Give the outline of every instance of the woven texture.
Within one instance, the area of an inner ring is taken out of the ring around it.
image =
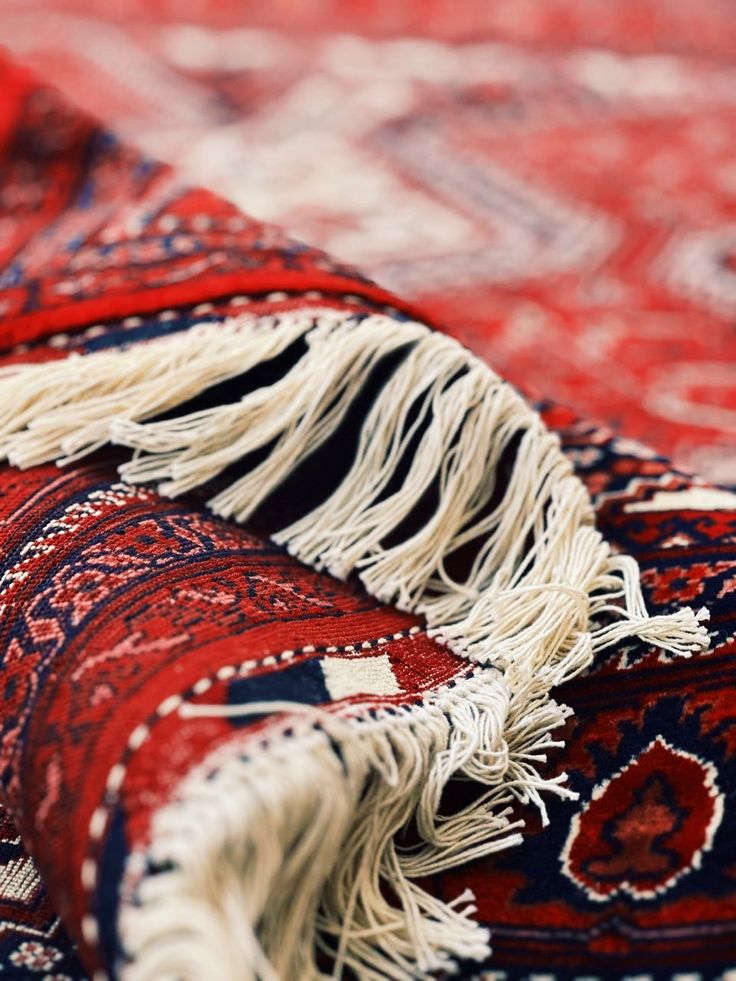
[[[463,341],[534,397],[552,397],[650,444],[687,469],[724,483],[736,480],[732,449],[736,431],[734,393],[734,177],[732,157],[736,39],[733,12],[723,0],[647,0],[637,3],[579,0],[481,5],[469,0],[424,0],[311,3],[199,3],[185,14],[164,4],[45,1],[11,4],[0,22],[2,40],[156,157],[174,162],[187,178],[235,200],[246,212],[272,220],[364,270],[403,296],[418,298]]]
[[[554,772],[566,772],[581,800],[553,803],[550,828],[531,837],[512,858],[480,863],[444,878],[437,888],[449,895],[469,884],[476,892],[482,918],[492,926],[495,955],[491,964],[512,978],[527,977],[543,967],[556,978],[645,976],[664,980],[692,971],[704,978],[726,977],[736,962],[736,892],[730,872],[734,861],[730,819],[736,805],[736,761],[731,733],[736,610],[736,499],[673,470],[668,462],[604,430],[581,423],[564,410],[552,409],[549,421],[560,427],[565,447],[595,497],[597,523],[615,545],[639,559],[650,609],[669,610],[686,596],[712,610],[710,653],[691,661],[669,658],[641,644],[623,644],[599,661],[594,670],[559,693],[577,710],[565,734],[567,746],[553,761]]]
[[[3,842],[4,967],[11,977],[77,978],[120,955],[115,920],[124,861],[150,841],[152,819],[184,776],[217,749],[240,745],[244,727],[268,743],[268,722],[217,718],[181,723],[182,703],[240,704],[275,698],[363,713],[397,713],[467,679],[477,669],[428,637],[422,619],[377,603],[360,588],[308,570],[252,528],[245,530],[210,515],[198,498],[172,502],[118,480],[116,452],[104,454],[60,472],[54,466],[2,470],[5,704],[2,749],[3,802],[8,809]],[[665,977],[691,968],[712,977],[735,965],[736,910],[728,820],[736,787],[729,730],[736,563],[734,496],[673,470],[662,458],[549,404],[543,412],[596,501],[598,524],[615,547],[640,559],[649,608],[667,613],[684,602],[711,608],[711,652],[686,662],[630,640],[604,653],[591,673],[569,685],[563,696],[578,711],[566,734],[569,747],[550,764],[550,774],[566,770],[581,801],[550,803],[551,826],[511,853],[431,877],[430,891],[451,901],[469,884],[478,897],[478,917],[492,927],[494,954],[487,967],[512,978],[542,969],[566,976],[644,972]],[[210,193],[185,189],[167,168],[147,161],[11,65],[3,65],[4,252],[2,279],[4,363],[44,362],[180,332],[199,322],[249,310],[268,315],[306,308],[401,316],[414,310],[350,270],[248,218]],[[81,968],[55,918],[58,912],[80,946],[87,967]],[[43,874],[43,887],[14,828]]]

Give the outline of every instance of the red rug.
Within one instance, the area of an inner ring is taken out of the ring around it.
[[[443,687],[468,682],[469,663],[428,638],[422,619],[378,604],[360,588],[308,571],[262,538],[262,527],[245,531],[209,515],[197,498],[176,503],[121,483],[114,470],[121,457],[104,456],[60,472],[48,465],[2,471],[5,690],[3,799],[42,872],[52,903],[9,821],[3,842],[3,966],[11,977],[71,978],[126,962],[116,922],[123,872],[152,879],[170,868],[146,850],[152,821],[188,771],[216,747],[240,744],[244,719],[180,719],[181,701],[223,705],[261,702],[258,678],[269,679],[268,697],[399,713]],[[543,412],[596,501],[598,526],[615,549],[639,559],[649,608],[659,614],[685,604],[710,607],[710,651],[687,660],[643,642],[622,641],[599,655],[594,669],[562,690],[577,716],[566,724],[567,749],[541,769],[547,784],[565,769],[580,802],[547,799],[550,828],[532,827],[524,846],[426,879],[431,894],[451,901],[469,885],[478,897],[475,918],[491,927],[493,953],[486,961],[461,963],[460,974],[469,977],[484,967],[512,979],[541,971],[561,978],[642,974],[665,978],[690,970],[714,978],[735,967],[736,905],[729,823],[735,789],[731,718],[736,522],[733,495],[683,475],[655,454],[548,403]],[[133,342],[173,337],[201,322],[244,312],[288,317],[293,310],[396,317],[397,331],[418,312],[317,251],[303,247],[210,194],[185,188],[168,168],[148,161],[17,70],[6,67],[0,116],[3,171],[2,290],[4,364],[61,361],[71,352],[94,355]],[[533,293],[527,285],[489,287],[486,303]],[[356,690],[348,677],[357,650],[373,665]],[[87,968],[80,967],[51,907],[81,944]],[[553,370],[539,384],[531,368],[521,384],[555,393]],[[528,345],[542,364],[555,351],[536,340]],[[233,933],[211,942],[212,959],[233,942]],[[643,427],[652,421],[640,405],[627,407]],[[670,428],[687,448],[693,426]],[[597,387],[596,361],[592,358],[584,389]],[[548,298],[567,274],[551,272]],[[710,428],[712,439],[725,441],[729,429]],[[319,486],[319,468],[302,487]],[[129,856],[145,856],[136,873]]]
[[[533,396],[552,397],[664,452],[680,466],[725,484],[736,480],[736,353],[732,324],[736,307],[734,264],[736,181],[732,160],[736,41],[733,12],[723,0],[646,0],[632,4],[584,0],[479,5],[469,0],[238,3],[198,2],[183,8],[162,3],[24,2],[0,12],[0,37],[25,60],[154,156],[174,162],[186,178],[217,191],[247,211],[360,266],[379,282],[423,303],[459,338]]]

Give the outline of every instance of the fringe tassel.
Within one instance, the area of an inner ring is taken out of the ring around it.
[[[121,973],[134,981],[156,981],[163,976],[224,981],[324,978],[315,958],[319,950],[334,964],[330,976],[337,979],[349,967],[362,979],[429,979],[456,969],[458,958],[477,961],[488,955],[488,931],[473,921],[472,895],[467,892],[448,905],[435,899],[411,882],[410,876],[429,874],[435,866],[399,849],[395,836],[414,817],[441,833],[443,820],[427,810],[427,789],[442,759],[449,778],[448,754],[455,757],[456,772],[465,772],[456,750],[447,749],[454,739],[453,706],[473,704],[472,745],[483,744],[489,754],[504,741],[496,710],[508,699],[504,677],[492,670],[459,693],[441,695],[399,717],[385,712],[368,724],[295,703],[263,703],[255,705],[185,705],[180,711],[185,718],[285,712],[289,720],[258,733],[259,751],[248,754],[248,744],[226,747],[185,780],[175,800],[154,816],[153,848],[136,856],[138,866],[156,873],[128,878],[120,927],[123,938],[133,938],[131,962]],[[462,814],[474,828],[454,837],[454,851],[439,843],[447,865],[519,844],[522,822],[510,820],[512,793],[498,786]],[[295,732],[289,741],[280,736],[286,724]],[[258,938],[240,923],[258,924]],[[299,715],[311,724],[300,731]],[[386,898],[386,883],[395,899]]]
[[[73,354],[63,361],[21,366],[13,365],[0,369],[0,458],[7,458],[12,465],[25,468],[56,459],[61,466],[92,453],[110,441],[111,421],[144,420],[168,411],[214,385],[241,374],[279,354],[314,326],[314,317],[298,313],[283,322],[267,318],[247,321],[234,318],[215,326],[207,323],[153,342],[136,344],[127,349],[100,352],[87,357]]]
[[[488,938],[471,920],[472,905],[441,905],[410,881],[519,842],[520,824],[510,817],[513,802],[534,803],[547,821],[543,792],[570,795],[559,780],[544,779],[538,770],[570,710],[550,700],[550,690],[586,668],[597,652],[631,635],[682,656],[707,647],[706,611],[648,617],[634,559],[614,554],[593,526],[592,504],[553,436],[515,391],[456,342],[417,323],[310,311],[260,319],[243,317],[121,350],[46,364],[9,368],[0,373],[0,453],[17,465],[73,460],[111,440],[136,451],[120,472],[130,482],[155,481],[163,494],[176,495],[203,484],[257,449],[260,461],[209,502],[217,513],[243,522],[312,452],[334,435],[377,365],[398,350],[404,353],[365,415],[350,470],[321,505],[274,536],[301,560],[343,578],[355,571],[375,597],[424,614],[432,635],[478,665],[478,675],[460,695],[445,693],[398,720],[341,720],[331,739],[340,746],[344,768],[328,744],[290,753],[288,778],[281,770],[278,740],[258,776],[256,759],[233,763],[232,790],[214,797],[194,782],[178,806],[160,813],[153,840],[166,854],[172,870],[139,883],[139,910],[127,905],[120,926],[131,957],[130,978],[320,978],[314,951],[319,946],[362,978],[428,978],[435,971],[450,971],[457,958],[484,958]],[[249,392],[240,401],[157,421],[145,422],[281,353],[301,337],[306,353],[272,385]],[[202,806],[202,796],[229,816],[226,835],[214,851],[183,815]],[[439,815],[443,789],[458,774],[488,788],[477,800],[456,815]],[[397,848],[395,834],[413,819],[421,844],[406,853]]]

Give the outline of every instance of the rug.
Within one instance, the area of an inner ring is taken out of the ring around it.
[[[550,773],[566,775],[579,800],[550,802],[550,827],[536,826],[522,848],[506,858],[487,859],[433,881],[440,895],[452,896],[459,887],[474,889],[480,918],[491,927],[494,953],[488,977],[533,978],[541,971],[559,981],[577,978],[730,979],[736,963],[736,897],[731,829],[736,781],[732,703],[734,654],[736,643],[736,500],[732,493],[716,489],[675,470],[668,461],[608,431],[580,421],[569,411],[553,407],[545,418],[560,431],[565,451],[595,498],[597,525],[615,547],[637,558],[650,610],[667,611],[683,600],[711,609],[709,653],[685,661],[638,643],[623,642],[559,692],[576,711],[562,734],[567,746],[551,759]]]
[[[572,744],[573,780],[546,765],[572,715],[549,691],[563,684],[585,704],[585,686],[618,691],[616,672],[656,669],[671,688],[702,676],[702,659],[723,657],[733,636],[732,494],[678,473],[653,453],[585,424],[553,405],[538,406],[566,447],[507,383],[453,340],[427,326],[428,316],[321,253],[297,244],[205,192],[193,191],[8,63],[3,65],[4,232],[2,418],[3,588],[5,692],[2,795],[19,837],[8,828],[12,916],[3,941],[9,976],[252,977],[307,977],[319,972],[404,977],[558,966],[600,968],[600,952],[624,959],[590,910],[559,909],[541,955],[529,941],[541,854],[552,856],[569,817],[563,853],[567,877],[593,905],[620,896],[657,902],[672,889],[713,883],[712,867],[727,868],[728,716],[710,688],[674,707],[651,699],[610,722],[582,714]],[[719,917],[704,951],[702,917],[688,901],[667,914],[678,938],[686,912],[697,928],[686,956],[730,968],[728,905],[714,902]],[[661,911],[636,916],[634,939],[661,927]],[[658,816],[658,835],[641,840],[641,807]],[[85,963],[79,968],[51,909],[60,913]],[[597,497],[601,533],[593,528],[590,500],[570,461]],[[640,559],[651,616],[644,609],[633,552]],[[595,851],[596,828],[607,823],[609,850]],[[551,828],[521,844],[530,820]],[[584,801],[570,819],[571,786]],[[643,880],[631,883],[627,847]],[[641,943],[628,962],[651,956]]]
[[[89,0],[7,0],[0,15],[0,38],[72,97],[152,155],[173,162],[186,179],[217,191],[246,211],[356,264],[382,284],[423,303],[451,332],[534,398],[551,397],[649,444],[684,468],[721,483],[735,483],[736,361],[732,325],[736,301],[733,266],[735,178],[731,151],[734,116],[736,33],[732,9],[722,0],[643,0],[637,3],[576,0],[479,4],[472,0],[234,3],[96,3]]]

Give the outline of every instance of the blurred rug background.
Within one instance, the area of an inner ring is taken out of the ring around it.
[[[532,396],[542,394],[609,423],[667,454],[681,467],[722,483],[736,482],[736,160],[736,18],[726,0],[511,2],[276,0],[269,3],[48,0],[5,1],[0,7],[0,39],[20,59],[153,156],[174,162],[185,178],[214,189],[253,215],[276,223],[368,272],[382,284],[423,303],[464,342]]]

